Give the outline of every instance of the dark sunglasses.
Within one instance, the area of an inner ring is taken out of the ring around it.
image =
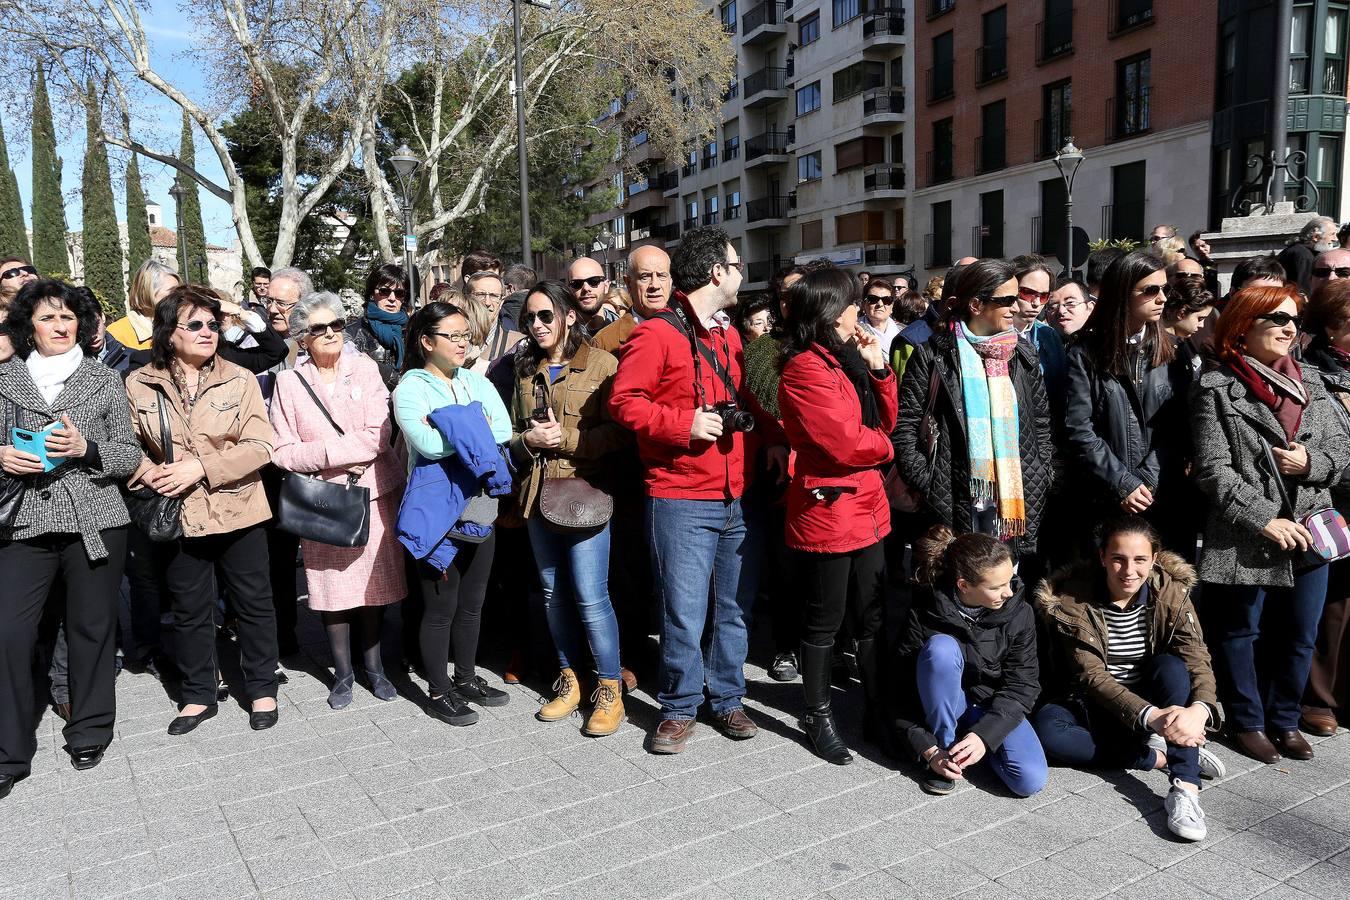
[[[213,319],[208,321],[198,320],[177,323],[178,328],[194,333],[200,332],[203,327],[214,333],[219,333],[221,330],[221,325],[219,321]]]
[[[607,278],[602,275],[600,276],[594,276],[583,279],[571,279],[569,283],[571,288],[575,291],[580,289],[585,285],[594,288],[598,288]]]
[[[1165,299],[1171,296],[1171,288],[1168,283],[1147,285],[1143,288],[1135,292],[1137,296],[1154,298],[1160,295]]]
[[[1316,267],[1311,270],[1314,277],[1325,279],[1330,278],[1334,271],[1336,277],[1341,279],[1350,278],[1350,266],[1343,266],[1341,267]],[[9,277],[12,271],[5,273],[4,277]]]
[[[979,297],[978,300],[983,304],[993,305],[1002,308],[1010,308],[1018,302],[1019,295],[998,295],[1000,296]]]
[[[1043,304],[1047,301],[1050,295],[1049,291],[1043,292],[1039,292],[1027,287],[1020,287],[1018,292],[1019,298],[1027,302],[1037,301]]]
[[[306,332],[312,337],[318,337],[323,335],[330,330],[336,333],[343,333],[347,324],[346,319],[338,318],[329,322],[317,324],[309,325]]]
[[[0,274],[0,280],[7,280],[18,277],[24,274],[36,276],[38,273],[35,267],[28,265],[26,266],[16,267],[6,270]]]
[[[392,296],[403,301],[407,296],[407,290],[397,287],[382,286],[374,290],[374,296],[383,298],[384,297]]]
[[[895,301],[893,296],[867,295],[864,299],[865,304],[871,306],[876,305],[893,306]]]
[[[551,325],[555,320],[555,314],[553,310],[549,309],[545,309],[535,312],[529,312],[525,313],[523,320],[526,327],[530,327],[536,319],[541,323],[545,325]]]
[[[1303,320],[1301,316],[1282,312],[1274,312],[1255,317],[1259,321],[1267,321],[1280,329],[1291,323],[1297,328],[1301,328]]]

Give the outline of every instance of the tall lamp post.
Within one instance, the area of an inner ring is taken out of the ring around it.
[[[597,235],[596,242],[603,250],[602,265],[606,278],[609,278],[610,272],[610,251],[614,243],[615,237],[613,233],[606,227],[602,227],[602,229]]]
[[[183,215],[182,206],[186,191],[183,186],[180,178],[176,178],[168,192],[175,202],[176,229],[176,246],[180,276],[186,283],[189,277],[188,270],[187,248],[183,232]]]
[[[413,207],[412,203],[414,182],[415,177],[422,164],[421,160],[413,155],[409,147],[404,142],[390,159],[399,186],[403,224],[403,245],[405,260],[405,269],[409,282],[409,303],[415,305],[420,296],[416,263],[417,241],[414,231],[412,217]]]
[[[1065,211],[1066,219],[1066,247],[1065,254],[1066,270],[1071,277],[1074,270],[1073,226],[1072,221],[1072,190],[1076,173],[1084,158],[1082,151],[1074,145],[1072,136],[1068,136],[1065,144],[1055,155],[1054,162],[1064,182],[1066,189]]]

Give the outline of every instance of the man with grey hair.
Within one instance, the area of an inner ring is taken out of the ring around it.
[[[1309,293],[1309,298],[1324,284],[1330,281],[1350,277],[1350,248],[1338,247],[1319,254],[1315,260],[1311,273],[1311,289]]]
[[[617,355],[622,345],[627,341],[638,324],[667,307],[672,291],[671,260],[666,251],[653,245],[644,245],[633,250],[628,256],[625,279],[633,307],[615,321],[601,329],[593,338],[594,344],[607,352]]]
[[[1298,237],[1278,255],[1278,260],[1285,270],[1290,280],[1295,281],[1304,295],[1310,295],[1313,288],[1312,279],[1312,270],[1318,255],[1339,247],[1336,221],[1326,217],[1318,217],[1305,224]]]
[[[289,336],[289,318],[291,312],[300,300],[314,292],[314,287],[311,279],[307,273],[295,267],[286,267],[273,271],[268,289],[267,313],[272,328],[284,336]]]

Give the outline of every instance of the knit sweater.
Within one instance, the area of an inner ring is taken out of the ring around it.
[[[782,419],[778,403],[778,389],[781,372],[781,341],[771,333],[767,333],[750,342],[744,349],[745,386],[758,400],[763,408],[776,419]]]

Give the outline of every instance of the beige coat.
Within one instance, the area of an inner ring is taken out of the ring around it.
[[[204,376],[190,417],[168,371],[147,365],[129,376],[126,383],[133,428],[147,457],[137,472],[136,479],[165,458],[160,437],[159,403],[167,396],[170,404],[169,418],[176,461],[195,456],[203,466],[206,478],[183,495],[182,523],[185,538],[226,533],[263,523],[272,516],[258,471],[270,461],[274,437],[256,378],[248,371],[217,356],[212,370]]]

